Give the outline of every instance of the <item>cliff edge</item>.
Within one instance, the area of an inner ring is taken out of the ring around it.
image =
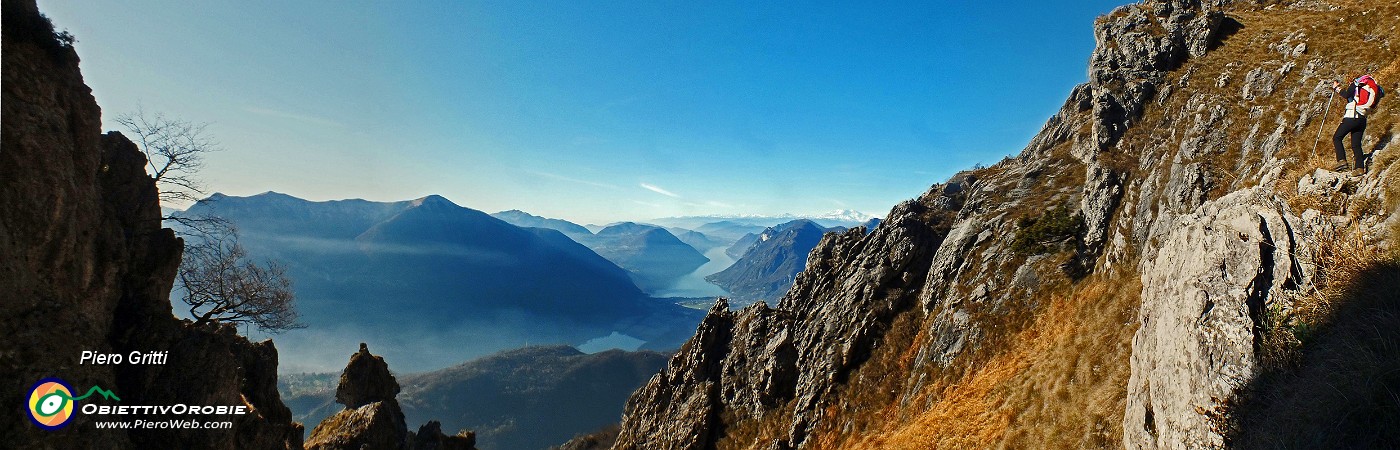
[[[0,354],[0,400],[13,411],[0,425],[6,443],[23,448],[86,449],[156,448],[300,449],[302,431],[275,391],[277,353],[271,342],[251,343],[227,327],[197,328],[172,316],[169,296],[184,244],[171,230],[163,228],[155,183],[145,174],[145,156],[121,134],[100,132],[100,111],[80,74],[78,57],[31,0],[3,1],[3,142],[0,154],[0,262],[0,332],[10,344]],[[121,400],[118,405],[221,405],[246,407],[248,414],[198,418],[231,421],[233,427],[220,430],[156,428],[122,430],[96,429],[94,421],[133,419],[160,420],[189,418],[172,416],[123,417],[77,414],[63,430],[46,431],[28,422],[24,405],[30,389],[39,380],[54,376],[73,384],[75,397],[93,385],[114,392]],[[168,351],[164,364],[109,364],[79,363],[84,350],[108,355]]]

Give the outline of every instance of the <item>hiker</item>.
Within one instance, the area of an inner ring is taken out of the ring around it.
[[[1378,98],[1377,92],[1379,88],[1374,79],[1369,75],[1356,76],[1344,89],[1340,82],[1333,81],[1334,88],[1348,101],[1345,108],[1344,118],[1334,134],[1333,138],[1338,164],[1336,171],[1346,171],[1351,169],[1346,158],[1343,143],[1343,139],[1350,133],[1354,159],[1357,169],[1363,172],[1366,170],[1362,140],[1367,122],[1366,116]]]

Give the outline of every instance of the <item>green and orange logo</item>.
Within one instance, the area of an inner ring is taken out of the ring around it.
[[[28,397],[28,414],[32,422],[41,428],[48,430],[56,430],[62,428],[71,422],[77,402],[98,393],[105,398],[116,401],[121,401],[115,394],[98,386],[94,386],[82,396],[74,397],[72,387],[62,379],[50,377],[40,380],[32,387]]]

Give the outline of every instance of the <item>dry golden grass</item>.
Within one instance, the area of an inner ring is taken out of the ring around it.
[[[1387,199],[1385,205],[1385,210],[1391,214],[1400,213],[1400,170],[1391,170],[1385,182],[1385,186],[1387,186]],[[1395,251],[1400,252],[1400,220],[1393,221],[1388,231],[1389,239],[1393,246]]]
[[[1120,446],[1121,419],[1140,289],[1135,276],[1081,283],[1072,295],[1059,295],[1027,326],[1000,341],[1005,347],[991,356],[971,361],[965,372],[919,395],[935,399],[926,410],[900,413],[888,407],[880,417],[887,425],[858,435],[839,438],[826,436],[820,448],[1087,448]],[[1394,54],[1382,54],[1354,45],[1354,37],[1326,31],[1340,16],[1345,29],[1387,29],[1394,24],[1400,6],[1345,1],[1338,4],[1352,11],[1241,12],[1233,15],[1246,26],[1212,54],[1186,65],[1167,78],[1175,79],[1194,67],[1196,75],[1160,106],[1153,108],[1124,138],[1122,149],[1173,148],[1186,124],[1178,119],[1192,93],[1219,98],[1238,98],[1241,78],[1260,61],[1282,59],[1268,47],[1304,25],[1307,32],[1308,55],[1326,55],[1321,74],[1305,83],[1342,78],[1352,68],[1391,62],[1375,74],[1384,81],[1400,79]],[[1280,156],[1294,158],[1280,184],[1280,192],[1291,192],[1302,174],[1333,166],[1330,135],[1341,106],[1334,103],[1332,110],[1311,119],[1299,131],[1285,131],[1286,145]],[[1264,158],[1240,147],[1250,128],[1239,124],[1227,131],[1230,147],[1206,155],[1202,162],[1216,171],[1217,182],[1211,198],[1255,183]],[[1303,83],[1300,67],[1280,80],[1277,93],[1245,102],[1225,102],[1231,117],[1247,117],[1250,108],[1263,108],[1265,123],[1281,116],[1291,124],[1301,108],[1317,100],[1304,90],[1287,99],[1284,90]],[[1328,255],[1334,278],[1363,267],[1376,256],[1361,250],[1362,243],[1337,238],[1322,252]],[[1304,318],[1325,316],[1331,297],[1321,296],[1301,303],[1295,313]],[[1296,206],[1314,206],[1323,211],[1345,211],[1347,199],[1291,198]],[[1372,115],[1372,132],[1392,129],[1393,115],[1385,110]],[[1215,85],[1215,74],[1229,72],[1235,80],[1222,88]],[[1049,204],[1055,198],[1047,195],[1021,205]],[[1318,125],[1323,125],[1323,141],[1312,151]],[[1105,158],[1134,159],[1139,156],[1108,153]],[[1378,11],[1361,16],[1359,9]]]
[[[1315,243],[1317,247],[1314,259],[1319,269],[1318,283],[1322,288],[1315,291],[1320,299],[1318,306],[1302,304],[1297,308],[1299,318],[1306,321],[1317,322],[1323,320],[1328,314],[1327,304],[1337,301],[1343,294],[1343,287],[1353,284],[1358,277],[1374,264],[1387,258],[1387,254],[1379,247],[1367,241],[1353,228],[1339,230],[1335,229],[1324,230]]]
[[[1315,286],[1295,298],[1289,311],[1273,311],[1269,316],[1269,329],[1264,337],[1263,360],[1268,370],[1284,370],[1296,365],[1308,338],[1319,330],[1330,327],[1339,307],[1353,300],[1353,294],[1349,288],[1355,285],[1378,265],[1400,260],[1400,251],[1387,251],[1367,240],[1355,225],[1344,226],[1326,226],[1319,230],[1313,241],[1315,249],[1306,262],[1315,268]]]
[[[931,407],[906,422],[888,422],[885,429],[853,439],[839,448],[1017,448],[1026,447],[1057,448],[1114,447],[1121,436],[1120,422],[1128,377],[1128,364],[1140,289],[1135,277],[1113,280],[1095,278],[1082,282],[1067,295],[1054,295],[1042,314],[1006,341],[1010,347],[982,363],[973,364],[959,381],[933,388],[924,395],[936,397]]]
[[[839,391],[841,409],[830,407],[807,443],[814,449],[931,448],[1097,448],[1121,446],[1121,424],[1141,287],[1136,273],[1129,269],[1122,274],[1096,275],[1072,285],[1062,280],[1047,283],[1010,310],[970,311],[985,334],[978,350],[965,354],[947,370],[923,369],[928,380],[918,388],[910,385],[915,350],[924,347],[930,318],[916,311],[901,315],[872,356]],[[1400,3],[1374,1],[1337,0],[1338,11],[1244,10],[1229,13],[1244,26],[1207,56],[1190,61],[1166,77],[1172,84],[1191,74],[1172,94],[1154,102],[1122,139],[1119,150],[1102,155],[1107,164],[1133,177],[1147,176],[1156,165],[1173,157],[1193,120],[1186,104],[1196,94],[1226,108],[1233,124],[1225,130],[1224,147],[1203,153],[1198,162],[1211,169],[1216,181],[1210,199],[1258,183],[1266,156],[1242,146],[1254,123],[1262,124],[1257,140],[1270,133],[1281,118],[1287,126],[1279,158],[1291,158],[1276,190],[1298,212],[1310,208],[1334,214],[1370,215],[1376,208],[1392,212],[1400,208],[1400,178],[1387,181],[1387,205],[1371,205],[1343,198],[1300,197],[1294,194],[1297,180],[1314,169],[1334,167],[1330,137],[1340,115],[1341,104],[1293,129],[1303,109],[1321,110],[1327,96],[1313,93],[1313,86],[1368,66],[1388,88],[1400,81],[1400,56],[1389,33],[1400,21]],[[1318,261],[1327,286],[1298,301],[1288,317],[1277,316],[1273,360],[1291,364],[1301,361],[1305,343],[1296,337],[1321,328],[1347,303],[1355,278],[1373,275],[1382,254],[1342,229],[1335,236],[1319,238]],[[1063,164],[1046,167],[1040,187],[1013,207],[990,199],[981,206],[1012,218],[1042,213],[1048,207],[1074,198],[1084,183],[1082,166]],[[1241,101],[1241,82],[1254,67],[1277,69],[1285,58],[1271,47],[1290,35],[1309,47],[1270,95]],[[773,414],[760,421],[735,422],[721,448],[763,448],[790,426],[791,415]],[[1392,134],[1400,101],[1399,87],[1370,118],[1369,136]],[[956,286],[974,286],[987,271],[964,271]],[[1000,179],[1007,168],[1001,163],[977,172],[985,179]],[[1068,142],[1049,150],[1052,161],[1068,161]],[[1317,75],[1303,80],[1306,63],[1318,59]],[[1089,134],[1089,121],[1079,117],[1066,119],[1082,123],[1080,133]],[[1230,73],[1231,81],[1221,88],[1215,83],[1221,73]],[[1392,151],[1379,166],[1393,165],[1399,152]],[[989,271],[1014,270],[1021,258]],[[1130,189],[1123,200],[1136,203],[1138,193]],[[1357,46],[1357,36],[1381,36]],[[1323,141],[1312,151],[1320,124]],[[1254,108],[1264,111],[1261,117],[1249,118]],[[989,248],[984,243],[968,259]]]
[[[1400,305],[1396,301],[1400,286],[1400,252],[1384,252],[1352,233],[1345,233],[1323,240],[1317,260],[1323,264],[1324,286],[1297,302],[1292,315],[1277,319],[1266,337],[1266,361],[1262,373],[1239,391],[1241,401],[1231,403],[1217,419],[1217,428],[1226,431],[1227,441],[1238,448],[1392,448],[1400,439],[1400,357]]]
[[[1119,147],[1127,151],[1135,162],[1144,150],[1163,149],[1172,152],[1194,122],[1195,111],[1186,107],[1193,95],[1208,98],[1210,107],[1223,106],[1234,122],[1223,130],[1225,147],[1208,149],[1196,161],[1207,167],[1215,180],[1210,199],[1257,183],[1265,156],[1242,146],[1255,124],[1260,125],[1256,141],[1271,132],[1279,119],[1290,126],[1284,133],[1284,148],[1277,157],[1295,159],[1284,179],[1296,181],[1300,175],[1318,168],[1331,169],[1336,165],[1330,138],[1341,116],[1342,102],[1334,99],[1328,111],[1313,115],[1297,130],[1291,128],[1303,110],[1321,111],[1328,101],[1325,89],[1314,93],[1311,88],[1368,69],[1393,92],[1400,78],[1400,42],[1390,37],[1400,21],[1400,4],[1374,1],[1330,1],[1342,10],[1315,11],[1276,9],[1268,11],[1242,10],[1228,13],[1244,26],[1205,57],[1194,59],[1166,76],[1169,84],[1187,80],[1157,105],[1153,105],[1125,135]],[[1278,70],[1289,60],[1296,66],[1280,78],[1274,93],[1245,100],[1241,96],[1242,82],[1248,72],[1256,68]],[[1367,134],[1373,140],[1395,130],[1395,103],[1389,98],[1370,116]],[[1308,50],[1300,57],[1288,59],[1272,48],[1288,37],[1290,45],[1305,41]],[[1159,158],[1171,158],[1171,153],[1140,159],[1152,165]],[[1312,76],[1306,76],[1310,60],[1318,63]],[[1222,73],[1229,77],[1222,87],[1217,84]],[[1250,118],[1251,109],[1262,112],[1261,116]]]

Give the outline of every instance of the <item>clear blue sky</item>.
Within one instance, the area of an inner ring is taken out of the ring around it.
[[[882,215],[895,204],[978,162],[990,164],[1019,151],[1086,75],[1094,18],[1127,1],[871,2],[508,1],[476,2],[84,1],[40,0],[40,9],[77,36],[83,71],[112,129],[114,115],[142,108],[212,125],[207,129],[225,150],[209,156],[203,175],[212,190],[240,196],[273,190],[316,200],[348,198],[399,200],[437,193],[465,206],[492,212],[511,208],[593,224],[677,215],[811,213],[847,208]]]

